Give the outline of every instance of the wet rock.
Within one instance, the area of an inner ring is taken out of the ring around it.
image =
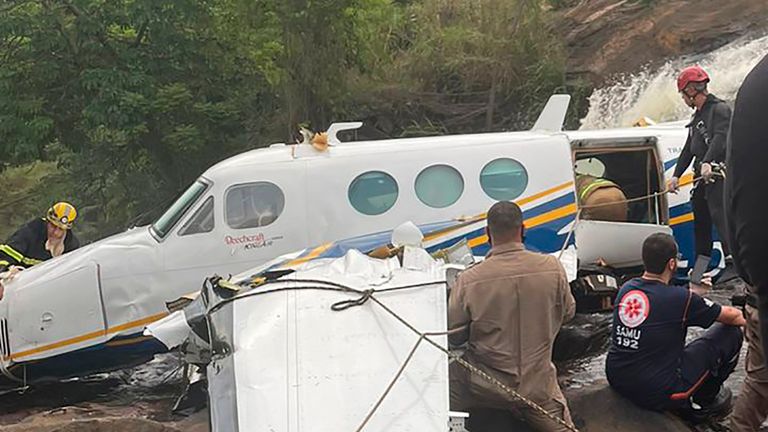
[[[594,313],[592,314],[578,314],[569,322],[563,326],[556,339],[553,349],[553,359],[558,362],[573,360],[606,351],[609,341],[612,317],[611,313]]]
[[[99,418],[101,419],[79,420],[74,420],[54,422],[48,422],[40,424],[22,424],[3,427],[0,431],[7,432],[181,432],[179,429],[150,420],[135,418]]]
[[[121,407],[93,404],[88,404],[83,406],[68,406],[28,416],[16,424],[0,428],[0,432],[100,432],[104,431],[117,432],[209,432],[209,426],[207,410],[201,411],[189,417],[174,421],[168,418],[163,419],[160,405],[156,408],[157,412],[143,408]]]
[[[656,431],[687,432],[691,430],[682,420],[670,414],[653,412],[638,407],[612,390],[605,382],[581,389],[572,389],[566,392],[569,403],[575,422],[581,431],[620,431],[627,432]]]
[[[0,396],[0,432],[10,431],[37,432],[82,431],[199,432],[209,432],[207,409],[186,417],[174,415],[171,411],[177,397],[184,386],[178,371],[179,363],[177,356],[167,353],[150,362],[131,370],[126,370],[63,382],[37,385],[20,392],[6,392]]]
[[[582,77],[595,84],[604,82],[614,75],[634,72],[647,65],[658,65],[670,58],[708,52],[745,35],[761,35],[768,25],[768,11],[764,1],[748,0],[687,0],[642,2],[631,0],[592,0],[574,2],[569,6],[558,11],[557,30],[564,38],[568,55],[568,71],[573,76]]]
[[[209,413],[207,408],[190,416],[183,420],[173,423],[176,428],[184,432],[210,432],[209,423]]]
[[[566,395],[574,421],[578,429],[583,432],[615,431],[630,432],[660,431],[679,432],[690,432],[691,428],[678,418],[670,414],[653,412],[638,407],[616,393],[604,381],[590,386],[578,389],[566,389]],[[526,432],[532,430],[505,411],[481,409],[471,411],[467,427],[470,432],[507,432],[511,430]]]

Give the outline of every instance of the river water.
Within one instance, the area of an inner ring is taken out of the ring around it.
[[[614,82],[594,91],[589,99],[590,107],[588,112],[582,120],[582,129],[593,129],[630,126],[641,117],[648,117],[657,122],[681,120],[689,118],[692,112],[682,102],[675,85],[676,76],[683,67],[697,63],[711,75],[710,91],[717,96],[729,101],[733,101],[745,76],[768,51],[768,36],[752,40],[738,40],[706,55],[672,60],[657,68],[643,70],[635,74],[617,77]]]

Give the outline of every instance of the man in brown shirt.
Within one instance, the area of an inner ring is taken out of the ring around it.
[[[513,202],[497,202],[488,212],[486,229],[492,249],[485,260],[461,273],[449,299],[449,328],[455,329],[466,325],[466,330],[450,336],[452,344],[468,343],[464,359],[502,382],[557,417],[572,425],[567,403],[557,382],[556,369],[551,360],[553,343],[562,324],[574,317],[575,303],[563,267],[555,257],[526,251],[522,242],[523,236],[522,211]],[[451,408],[455,410],[468,410],[472,408],[496,408],[509,410],[538,430],[547,431],[568,430],[565,426],[523,404],[491,383],[454,362],[451,366]]]

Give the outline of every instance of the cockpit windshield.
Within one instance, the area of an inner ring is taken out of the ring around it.
[[[151,228],[154,234],[160,238],[164,238],[187,212],[190,208],[205,191],[208,187],[208,184],[198,179],[169,207],[164,214],[153,223]]]

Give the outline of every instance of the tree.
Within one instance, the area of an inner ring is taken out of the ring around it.
[[[272,43],[273,37],[252,32],[238,34],[231,24],[238,22],[227,2],[172,0],[101,1],[93,0],[65,1],[22,2],[15,8],[6,11],[0,26],[0,40],[15,41],[4,53],[7,61],[0,65],[0,88],[5,90],[0,101],[0,140],[16,162],[48,157],[56,160],[72,176],[75,201],[98,204],[103,225],[119,229],[132,221],[134,215],[146,211],[150,217],[209,165],[252,144],[268,122],[253,122],[253,116],[265,113],[274,100],[268,81],[280,45]]]
[[[443,132],[459,133],[508,129],[527,125],[551,92],[563,85],[563,58],[559,43],[546,33],[547,13],[540,0],[236,0],[10,0],[0,7],[0,151],[4,155],[0,168],[47,160],[43,184],[57,185],[37,191],[45,200],[68,199],[84,210],[91,238],[150,221],[205,168],[235,153],[276,141],[291,140],[300,122],[322,131],[334,120],[365,120],[361,139]],[[11,196],[0,191],[0,201]]]

